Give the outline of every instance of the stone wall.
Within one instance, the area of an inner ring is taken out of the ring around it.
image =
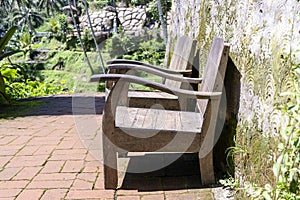
[[[288,77],[290,69],[289,62],[300,63],[300,57],[296,50],[300,50],[300,3],[294,0],[270,1],[254,0],[237,2],[233,0],[222,0],[218,1],[208,0],[201,0],[191,1],[177,0],[173,2],[171,27],[170,31],[171,39],[173,40],[180,35],[189,35],[195,38],[199,41],[199,47],[206,50],[202,52],[201,60],[205,61],[207,52],[212,39],[216,36],[222,37],[231,44],[231,56],[234,62],[242,74],[242,91],[240,111],[240,120],[249,122],[265,133],[273,132],[274,126],[272,122],[276,117],[277,113],[273,113],[272,104],[279,100],[279,94],[288,89],[290,84]]]
[[[290,77],[292,63],[300,64],[300,5],[299,1],[293,0],[281,0],[277,1],[269,0],[252,0],[246,1],[224,0],[174,0],[172,6],[172,17],[170,33],[172,42],[180,35],[190,35],[198,40],[201,50],[200,60],[205,63],[209,47],[213,38],[217,36],[221,37],[231,44],[231,56],[234,62],[241,74],[241,92],[238,123],[238,137],[241,136],[247,143],[256,132],[267,137],[272,137],[278,134],[280,124],[282,121],[282,114],[277,110],[275,105],[285,103],[287,97],[281,97],[280,94],[285,91],[294,90],[292,81]]]
[[[113,27],[114,19],[116,16],[116,12],[117,14],[118,20],[118,24],[122,27],[124,31],[132,33],[137,33],[143,29],[143,27],[148,26],[148,28],[154,28],[154,26],[151,26],[149,22],[148,24],[147,21],[146,8],[138,8],[140,7],[132,8],[127,8],[117,7],[116,9],[112,7],[107,7],[102,10],[97,12],[93,12],[90,16],[93,27],[96,33],[97,32],[111,32],[113,31]],[[88,22],[86,16],[82,16],[80,19],[81,24],[79,25],[84,29],[88,29]]]

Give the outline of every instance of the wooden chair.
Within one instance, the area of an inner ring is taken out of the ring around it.
[[[194,81],[197,84],[202,80],[198,79],[189,79],[188,77],[199,78],[199,70],[192,67],[195,55],[197,41],[189,37],[185,36],[180,36],[177,41],[171,58],[170,65],[166,68],[162,68],[138,61],[122,59],[118,59],[107,61],[109,72],[109,74],[118,74],[122,73],[133,74],[138,71],[142,71],[154,75],[159,76],[164,78],[163,83],[167,86],[179,88],[187,87],[181,84],[182,76],[187,77],[186,80]],[[129,100],[129,105],[135,107],[141,107],[148,108],[154,105],[160,105],[166,109],[178,109],[179,105],[178,101],[178,97],[169,94],[156,91],[152,91],[130,90],[128,94]],[[109,82],[105,85],[107,85],[107,90],[110,90],[113,83]],[[98,80],[97,75],[92,75],[91,80]]]
[[[212,43],[206,66],[203,75],[203,80],[200,86],[200,91],[194,91],[177,88],[146,80],[142,78],[130,75],[118,74],[98,75],[97,79],[101,81],[113,81],[115,82],[107,98],[104,110],[102,125],[104,174],[105,189],[114,189],[118,186],[117,167],[117,152],[171,152],[198,153],[199,158],[201,178],[202,184],[210,184],[215,182],[213,163],[213,155],[214,138],[221,97],[229,50],[229,46],[224,44],[222,38],[216,38]],[[197,98],[194,111],[190,112],[179,110],[170,110],[128,107],[128,83],[132,83],[141,84],[183,98]],[[182,78],[181,83],[189,80]]]

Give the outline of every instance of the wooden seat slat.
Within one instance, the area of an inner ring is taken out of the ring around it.
[[[176,111],[155,109],[137,108],[128,107],[122,106],[118,106],[116,113],[116,127],[119,128],[134,130],[142,129],[143,130],[158,131],[162,130],[179,132],[183,132],[200,133],[202,124],[203,118],[201,113],[189,112],[182,111],[180,112]]]

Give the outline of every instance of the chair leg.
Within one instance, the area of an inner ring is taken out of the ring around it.
[[[199,159],[200,168],[201,178],[202,185],[213,184],[215,183],[214,169],[213,162],[213,151],[212,151],[209,153],[204,157]]]
[[[104,176],[104,185],[105,189],[116,189],[118,185],[117,165],[117,155],[115,150],[107,142],[106,144],[104,140],[103,143],[103,158]]]

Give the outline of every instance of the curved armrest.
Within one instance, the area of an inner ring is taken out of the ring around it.
[[[130,83],[134,83],[142,85],[156,89],[167,93],[176,95],[177,96],[195,97],[198,99],[218,99],[220,98],[222,93],[220,92],[200,92],[188,90],[173,88],[167,86],[156,82],[147,80],[142,78],[130,75],[118,74],[108,74],[102,75],[104,74],[97,74],[99,75],[94,75],[91,77],[91,81],[95,82],[96,81],[116,81],[120,80],[125,81]]]
[[[192,73],[192,70],[175,70],[163,68],[146,63],[140,61],[124,59],[115,59],[113,60],[109,60],[105,63],[107,63],[107,65],[120,64],[128,64],[139,65],[154,69],[171,74],[177,74],[188,75]]]
[[[177,75],[173,74],[170,74],[153,68],[149,68],[141,65],[131,64],[112,64],[108,66],[108,69],[125,69],[129,70],[132,69],[137,70],[141,70],[158,76],[172,80],[182,82],[186,82],[196,84],[198,84],[202,82],[202,79],[200,78],[193,78],[178,76],[179,74],[178,72]]]

